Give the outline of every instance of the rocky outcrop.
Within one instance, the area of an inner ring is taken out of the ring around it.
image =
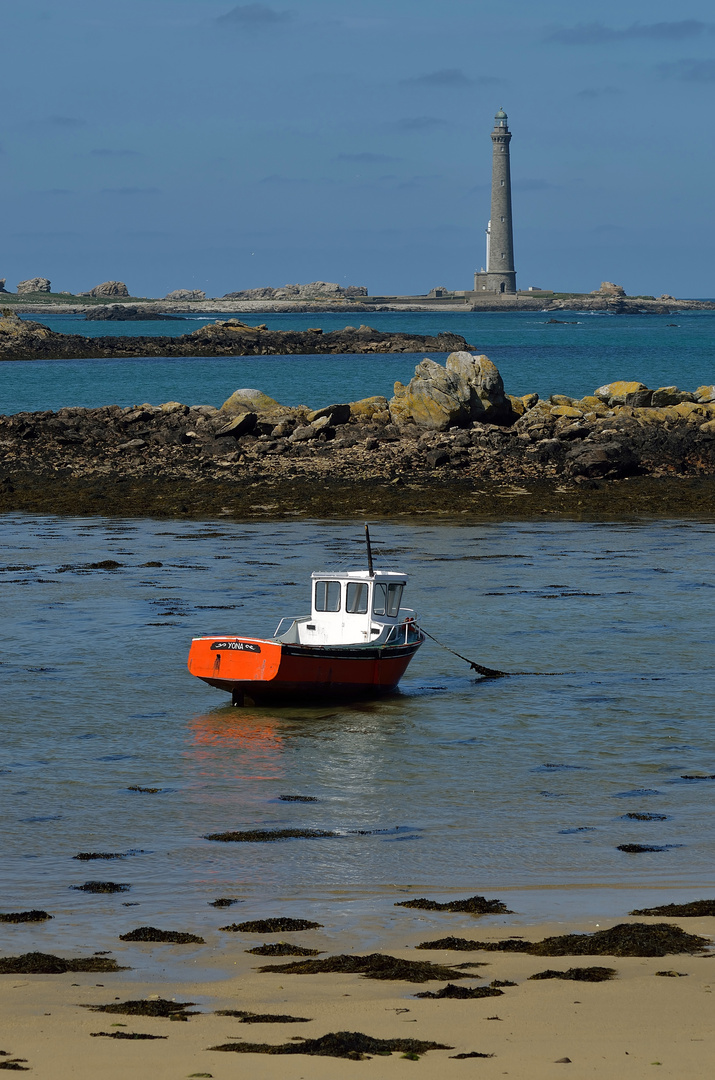
[[[0,293],[5,293],[6,291],[5,286],[6,282],[6,278],[0,278]]]
[[[226,294],[224,299],[251,300],[305,300],[328,299],[333,300],[343,298],[363,297],[368,295],[367,287],[361,286],[351,286],[343,287],[335,283],[317,281],[307,284],[289,284],[280,288],[262,287],[234,292]]]
[[[183,321],[181,316],[167,314],[148,307],[120,304],[95,306],[86,311],[84,321]]]
[[[613,283],[608,281],[603,281],[600,286],[599,289],[594,291],[591,295],[596,296],[601,296],[617,298],[626,297],[626,293],[622,286]]]
[[[169,293],[163,298],[168,301],[202,301],[206,299],[205,291],[199,290],[177,289]]]
[[[100,284],[88,291],[76,295],[101,298],[105,297],[109,298],[114,297],[128,297],[130,293],[125,283],[118,281],[108,281]]]
[[[511,402],[505,397],[502,379],[497,369],[486,356],[474,356],[464,350],[451,353],[444,368],[432,360],[425,359],[417,365],[414,377],[406,387],[401,382],[395,382],[395,394],[389,404],[390,414],[394,422],[401,425],[414,424],[418,427],[441,431],[454,427],[465,427],[474,421],[507,424],[514,420]]]
[[[37,277],[39,278],[28,279],[17,284],[17,294],[48,293],[51,291],[51,283],[49,279]]]
[[[235,319],[205,325],[188,334],[179,336],[105,337],[90,338],[53,332],[39,323],[24,321],[11,314],[0,320],[0,360],[166,356],[231,356],[348,353],[449,352],[470,347],[461,335],[441,334],[436,336],[381,332],[366,326],[345,328],[338,331],[323,332],[319,330],[293,331],[271,331],[263,324],[251,326]]]

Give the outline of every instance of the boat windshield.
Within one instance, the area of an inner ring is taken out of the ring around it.
[[[347,586],[346,595],[346,609],[348,613],[358,613],[363,614],[367,613],[368,607],[368,588],[367,583],[361,582],[349,582]]]
[[[340,610],[341,602],[341,585],[339,581],[335,580],[320,580],[316,582],[315,591],[315,607],[316,611],[326,611],[335,612]]]
[[[401,583],[386,584],[377,582],[374,587],[373,604],[373,613],[376,615],[386,615],[390,617],[398,616],[402,593],[404,585]]]

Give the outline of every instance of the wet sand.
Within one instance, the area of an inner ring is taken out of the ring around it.
[[[401,958],[447,964],[478,963],[459,986],[486,986],[493,980],[515,982],[499,995],[476,1000],[424,1000],[413,995],[445,984],[378,981],[351,974],[269,974],[256,971],[260,963],[281,963],[245,953],[265,938],[249,934],[224,935],[201,948],[118,944],[114,955],[135,970],[107,975],[1,976],[4,1062],[23,1057],[34,1076],[48,1080],[103,1078],[114,1080],[208,1076],[222,1080],[240,1075],[291,1080],[364,1074],[387,1079],[415,1066],[421,1077],[508,1076],[522,1080],[547,1080],[562,1073],[574,1078],[663,1076],[696,1080],[712,1075],[712,988],[715,972],[709,956],[621,957],[550,957],[494,952],[415,951],[414,946],[433,935],[436,924],[447,934],[487,940],[520,935],[530,941],[568,932],[591,932],[636,918],[523,926],[518,919],[439,914],[405,911],[397,929],[368,915],[361,930],[379,938],[381,950]],[[294,1043],[341,1031],[361,1032],[375,1038],[429,1040],[454,1048],[425,1052],[416,1063],[399,1052],[358,1062],[330,1056],[237,1054],[208,1049],[225,1043]],[[188,1021],[95,1012],[79,1006],[155,997],[195,1003]],[[529,979],[535,972],[595,964],[614,967],[616,978],[602,983]],[[365,951],[327,928],[282,936],[288,941],[325,950],[324,955]],[[215,1015],[219,1008],[311,1018],[299,1023],[242,1023],[239,1018]],[[689,932],[710,938],[715,928],[713,917],[669,920]],[[156,1040],[112,1039],[91,1034],[102,1031],[166,1036]],[[472,1053],[495,1056],[454,1059],[452,1055]],[[3,952],[9,952],[11,936],[5,932]],[[665,970],[679,975],[656,976]]]

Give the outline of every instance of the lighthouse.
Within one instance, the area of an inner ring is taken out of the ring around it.
[[[495,115],[494,129],[491,133],[492,147],[492,170],[491,217],[486,232],[486,268],[476,272],[474,279],[474,292],[483,293],[516,294],[516,273],[514,265],[510,162],[510,142],[512,136],[508,127],[508,117],[502,108]]]

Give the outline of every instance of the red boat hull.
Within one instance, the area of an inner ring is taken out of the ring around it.
[[[292,698],[354,698],[382,695],[394,690],[424,639],[401,644],[378,647],[352,646],[312,646],[290,645],[258,639],[226,637],[193,639],[187,666],[190,672],[210,685],[230,693],[237,704]]]

